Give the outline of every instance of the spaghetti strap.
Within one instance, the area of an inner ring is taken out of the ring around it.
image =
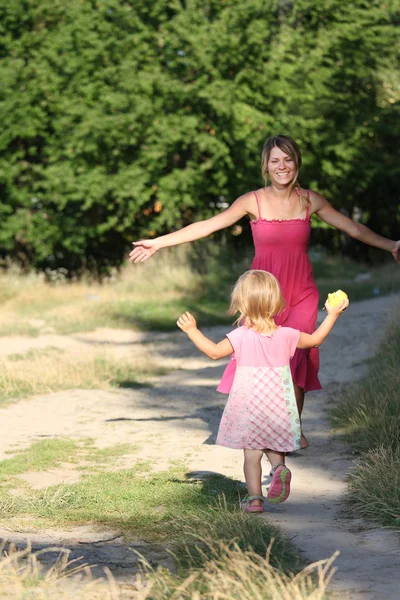
[[[306,208],[306,220],[310,219],[309,218],[309,213],[310,197],[310,191],[308,188],[307,193],[307,200],[308,200]]]
[[[261,212],[259,199],[256,191],[254,191],[255,197],[256,197],[258,212],[258,217],[257,221],[259,221],[261,218]]]

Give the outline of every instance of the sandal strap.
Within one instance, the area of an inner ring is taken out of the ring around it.
[[[242,502],[250,502],[254,500],[257,500],[264,501],[265,498],[263,496],[259,495],[255,495],[251,496],[247,496],[244,498],[243,498]]]
[[[287,468],[285,464],[283,463],[279,463],[275,465],[274,466],[270,471],[270,476],[274,476],[273,475],[276,469],[280,466]]]

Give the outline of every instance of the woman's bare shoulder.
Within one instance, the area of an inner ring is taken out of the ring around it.
[[[234,203],[237,206],[239,206],[248,214],[251,219],[258,219],[258,211],[256,195],[260,190],[250,191],[244,193],[235,200]]]
[[[320,194],[320,193],[310,189],[308,190],[304,190],[305,193],[307,193],[309,198],[312,210],[312,212],[315,212],[319,210],[329,202]]]
[[[248,202],[254,200],[255,202],[256,198],[256,193],[258,196],[262,193],[262,189],[256,189],[258,190],[254,190],[243,193],[242,195],[237,198],[237,200],[240,200],[244,202]]]

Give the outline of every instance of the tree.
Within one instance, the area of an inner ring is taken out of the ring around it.
[[[0,0],[0,18],[2,35],[0,77],[5,84],[0,94],[0,180],[1,202],[0,253],[40,269],[65,267],[73,274],[89,268],[99,273],[122,261],[134,238],[162,233],[215,213],[222,201],[229,201],[260,184],[259,155],[265,137],[283,131],[298,140],[304,152],[303,183],[326,194],[336,207],[353,211],[355,206],[362,206],[364,220],[390,236],[399,235],[400,217],[396,203],[398,184],[399,82],[395,69],[398,59],[397,27],[399,18],[395,2],[356,0],[346,4],[338,0],[297,0],[293,3],[280,0],[186,0],[135,0],[69,1],[51,0]]]

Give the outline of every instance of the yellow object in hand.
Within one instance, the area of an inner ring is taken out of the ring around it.
[[[348,297],[346,293],[341,290],[337,290],[336,292],[330,293],[328,295],[328,302],[330,306],[334,307],[340,305],[342,301],[347,299]]]

